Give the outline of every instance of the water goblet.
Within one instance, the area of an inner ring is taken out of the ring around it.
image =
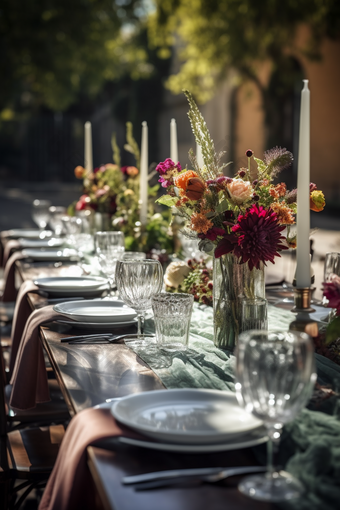
[[[307,403],[312,393],[316,377],[314,362],[314,349],[309,335],[302,332],[272,332],[252,330],[240,334],[236,357],[236,389],[238,400],[252,414],[264,422],[268,432],[267,455],[267,472],[263,475],[250,476],[241,481],[239,485],[239,490],[246,495],[255,499],[267,501],[278,501],[291,499],[300,496],[304,489],[300,482],[284,471],[277,472],[273,466],[273,444],[278,445],[283,425],[292,420]]]
[[[102,271],[109,280],[110,288],[110,293],[112,296],[115,286],[115,274],[117,261],[122,259],[125,251],[125,242],[124,233],[120,231],[110,232],[112,231],[99,231],[94,234],[95,251]]]
[[[39,228],[44,229],[45,229],[49,221],[51,214],[49,210],[50,205],[51,207],[51,202],[47,200],[42,200],[36,199],[33,201],[32,208],[32,217],[33,221],[37,224]]]
[[[60,235],[64,233],[64,229],[62,219],[66,214],[66,207],[62,206],[50,206],[49,209],[50,216],[49,223],[54,233],[57,237],[62,236]]]
[[[145,313],[151,306],[153,296],[161,291],[163,284],[163,270],[159,261],[148,259],[144,260],[122,260],[117,262],[116,273],[116,283],[118,291],[120,297],[126,304],[137,312],[138,324],[137,341],[125,342],[132,347],[143,347],[148,345],[142,333],[144,322]]]

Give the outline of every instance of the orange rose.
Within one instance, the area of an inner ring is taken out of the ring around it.
[[[174,179],[175,186],[177,187],[184,192],[186,192],[188,180],[195,177],[198,177],[197,173],[191,170],[187,170],[187,171],[180,174]]]
[[[191,200],[197,200],[201,199],[206,189],[205,184],[202,180],[197,177],[193,177],[193,178],[188,179],[186,189],[185,195]]]
[[[232,200],[235,204],[240,205],[247,201],[251,198],[253,191],[251,183],[248,181],[244,181],[241,179],[234,179],[226,185],[229,192],[230,196]]]
[[[82,179],[86,171],[82,166],[77,166],[74,171],[76,178],[81,179]]]

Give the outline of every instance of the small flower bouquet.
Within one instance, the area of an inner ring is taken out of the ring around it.
[[[164,281],[167,292],[181,292],[193,294],[196,302],[210,306],[212,306],[212,292],[213,288],[212,275],[212,266],[208,264],[204,259],[198,260],[194,259],[190,259],[185,262],[183,261],[174,261],[169,264],[164,275]]]
[[[269,261],[274,263],[275,256],[280,256],[279,252],[288,248],[290,243],[294,244],[295,240],[289,238],[289,226],[295,223],[297,189],[289,192],[283,182],[274,185],[274,180],[283,169],[289,167],[293,159],[292,154],[285,149],[277,147],[266,152],[262,160],[255,157],[252,150],[246,150],[248,164],[246,168],[240,168],[233,178],[224,175],[223,170],[228,165],[220,163],[223,153],[217,154],[205,122],[189,92],[185,91],[190,107],[188,114],[197,143],[201,146],[204,165],[200,167],[192,150],[188,153],[194,170],[182,169],[180,164],[169,159],[157,165],[156,170],[159,174],[159,181],[167,193],[158,199],[158,203],[174,208],[174,214],[182,218],[185,224],[182,232],[189,237],[199,237],[201,250],[208,252],[214,251],[216,259],[227,253],[233,253],[241,264],[248,264],[250,270],[257,268]],[[313,210],[320,211],[324,208],[325,202],[323,194],[315,185],[311,184],[310,202]],[[282,234],[287,226],[286,237]]]
[[[328,301],[328,307],[333,309],[332,310],[329,315],[330,319],[325,331],[322,331],[316,339],[314,339],[316,352],[330,359],[340,365],[340,276],[334,274],[330,276],[329,281],[323,283],[323,295]]]
[[[133,155],[137,166],[121,166],[120,150],[117,144],[115,134],[112,138],[113,163],[102,165],[90,172],[80,166],[75,167],[75,174],[77,178],[82,180],[83,187],[82,194],[78,201],[69,208],[69,214],[73,215],[77,211],[88,210],[92,212],[105,214],[110,217],[110,229],[124,231],[126,249],[133,251],[144,251],[149,255],[162,261],[167,260],[167,254],[173,252],[173,244],[172,233],[169,227],[169,211],[156,210],[154,202],[159,188],[158,184],[148,187],[149,202],[148,207],[148,224],[143,228],[140,222],[140,177],[138,168],[140,163],[140,153],[138,145],[133,136],[133,126],[129,121],[126,125],[126,138],[127,142],[124,146],[125,150]]]

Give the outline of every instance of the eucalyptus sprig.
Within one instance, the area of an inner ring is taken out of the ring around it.
[[[117,143],[116,134],[117,133],[113,133],[111,139],[111,145],[113,153],[113,161],[120,169],[121,165],[120,149]]]
[[[196,104],[191,93],[187,90],[183,91],[187,98],[189,105],[188,115],[196,142],[201,147],[203,160],[205,165],[205,170],[200,172],[206,173],[205,178],[210,178],[212,179],[216,177],[216,172],[218,164],[216,166],[216,155],[214,143],[211,137],[205,121]]]
[[[127,142],[124,146],[124,149],[134,155],[136,162],[136,166],[139,170],[140,166],[140,152],[139,147],[133,135],[133,126],[131,122],[127,122],[126,125],[126,138]]]

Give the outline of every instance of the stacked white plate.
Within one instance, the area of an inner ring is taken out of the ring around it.
[[[33,239],[19,238],[18,240],[22,248],[49,248],[51,249],[59,247],[63,245],[64,240],[60,238],[35,239]]]
[[[99,300],[76,301],[60,303],[54,306],[54,310],[64,315],[66,319],[60,319],[59,322],[88,329],[108,329],[118,327],[131,325],[135,323],[137,314],[134,310],[126,306],[123,301],[113,300]]]
[[[12,238],[13,239],[21,238],[34,239],[44,239],[52,236],[52,231],[47,230],[33,229],[13,229],[8,231],[8,237]]]
[[[183,452],[208,452],[228,450],[248,447],[263,443],[268,439],[262,422],[244,410],[238,403],[234,393],[224,391],[193,389],[175,389],[146,392],[125,397],[115,402],[111,408],[112,414],[118,421],[156,441],[139,440],[121,437],[120,440],[127,443],[154,449]]]
[[[108,290],[109,287],[107,278],[86,276],[66,276],[62,277],[51,277],[39,278],[34,281],[34,284],[38,286],[42,290],[48,293],[52,297],[92,297],[101,295],[103,291]]]
[[[32,259],[36,261],[66,261],[78,259],[78,254],[76,250],[70,249],[64,248],[66,249],[37,249],[30,248],[22,250],[23,255],[28,258]]]

